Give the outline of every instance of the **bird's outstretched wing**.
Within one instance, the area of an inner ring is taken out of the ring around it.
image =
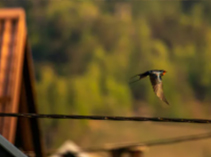
[[[129,83],[131,84],[136,82],[145,77],[149,75],[149,71],[147,71],[147,72],[139,74],[136,75],[130,78],[131,81]],[[131,80],[134,78],[138,76],[139,77],[138,80]]]
[[[153,89],[158,98],[165,102],[165,103],[169,105],[169,104],[164,95],[163,90],[163,86],[162,81],[160,77],[156,75],[151,75],[150,78],[151,83],[153,87]]]

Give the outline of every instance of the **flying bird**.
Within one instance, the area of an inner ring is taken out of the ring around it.
[[[129,83],[133,83],[139,81],[139,80],[148,76],[150,77],[150,80],[153,87],[153,89],[158,98],[163,101],[167,104],[169,105],[169,104],[164,95],[163,90],[162,79],[161,77],[165,75],[166,71],[164,70],[150,70],[143,73],[139,74],[138,74],[132,77],[131,79],[138,76],[139,78],[140,79],[131,82]]]

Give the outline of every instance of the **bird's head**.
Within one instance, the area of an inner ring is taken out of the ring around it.
[[[162,70],[162,75],[163,77],[166,73],[166,71],[164,70]]]

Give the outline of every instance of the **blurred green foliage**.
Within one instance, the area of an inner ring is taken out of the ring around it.
[[[1,6],[20,6],[25,8],[27,15],[28,35],[32,48],[33,56],[35,64],[37,84],[37,94],[39,109],[39,113],[77,114],[88,115],[86,114],[101,115],[140,115],[142,108],[147,106],[149,111],[147,115],[176,117],[180,116],[187,117],[193,117],[198,111],[189,109],[196,106],[205,107],[200,113],[209,116],[211,85],[211,2],[207,1],[125,1],[94,1],[90,0],[82,1],[67,1],[48,0],[24,1],[18,0],[14,2],[10,1],[1,2]],[[45,120],[42,124],[47,146],[51,147],[57,145],[69,137],[79,142],[85,128],[87,132],[91,131],[88,121],[77,122]],[[168,109],[162,107],[163,104],[154,94],[151,86],[149,80],[145,79],[136,84],[129,86],[128,83],[129,78],[135,74],[144,72],[151,69],[163,69],[167,70],[167,74],[163,77],[164,83],[164,91],[167,98],[171,105]],[[58,134],[62,135],[60,138],[53,136]]]

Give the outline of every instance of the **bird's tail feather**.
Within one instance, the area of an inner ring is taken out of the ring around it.
[[[140,76],[140,74],[137,74],[133,76],[129,79],[132,79],[138,76]]]
[[[129,82],[131,84],[136,82],[145,77],[149,75],[149,73],[147,72],[139,74],[138,74],[130,78],[131,79],[132,79],[138,76],[140,78],[137,80],[133,80]]]
[[[140,79],[137,80],[129,81],[129,84],[132,84],[140,80]]]

